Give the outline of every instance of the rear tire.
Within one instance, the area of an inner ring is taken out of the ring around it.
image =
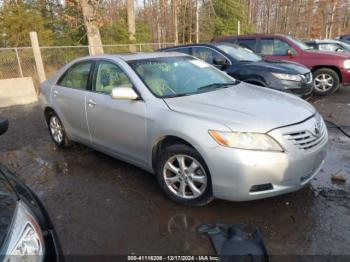
[[[71,147],[72,143],[67,136],[63,125],[61,121],[55,112],[52,112],[48,115],[47,120],[50,135],[53,141],[58,147],[62,148],[66,148]]]
[[[326,96],[331,94],[335,92],[339,89],[340,85],[340,82],[338,74],[334,70],[327,68],[322,68],[313,72],[313,93],[318,96]]]
[[[168,198],[178,203],[190,206],[202,206],[207,204],[213,200],[211,177],[208,169],[203,159],[195,149],[185,144],[175,144],[164,149],[159,155],[157,160],[158,164],[156,168],[156,174],[158,183]]]

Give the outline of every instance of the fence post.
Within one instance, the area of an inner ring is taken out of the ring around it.
[[[19,72],[21,78],[23,78],[23,73],[21,64],[18,52],[18,50],[19,49],[15,48],[15,51],[18,64]]]
[[[37,33],[35,32],[30,32],[30,36],[32,47],[36,65],[38,75],[40,83],[46,80],[46,78],[43,63],[41,55],[40,48],[38,40]]]

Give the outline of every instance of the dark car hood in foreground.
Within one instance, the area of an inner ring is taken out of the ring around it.
[[[260,60],[262,61],[254,62],[241,62],[241,65],[244,65],[247,69],[247,67],[253,70],[266,71],[278,73],[293,74],[305,74],[311,71],[307,68],[299,64],[291,62],[287,62],[279,60],[265,61],[267,60]]]
[[[13,218],[15,211],[18,199],[16,193],[15,193],[2,172],[0,167],[0,250],[4,241]]]
[[[204,93],[180,97],[164,99],[170,109],[179,112],[192,115],[199,118],[203,118],[213,122],[220,123],[225,125],[234,131],[251,132],[267,132],[275,128],[301,122],[316,113],[314,107],[305,101],[292,95],[256,86],[241,82],[240,84],[227,88]]]

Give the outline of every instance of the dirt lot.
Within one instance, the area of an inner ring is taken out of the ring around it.
[[[79,145],[69,150],[59,150],[51,142],[38,105],[14,107],[0,110],[0,115],[10,118],[10,128],[7,134],[0,138],[0,160],[14,171],[27,183],[45,204],[56,228],[64,253],[68,255],[129,254],[215,254],[207,237],[196,232],[197,226],[203,223],[243,223],[250,229],[259,227],[271,255],[350,255],[350,140],[334,128],[329,128],[330,138],[329,151],[324,168],[311,184],[298,192],[278,197],[258,201],[238,203],[216,200],[206,207],[198,208],[189,208],[177,205],[166,199],[157,187],[156,182],[153,176],[135,167]],[[341,91],[327,99],[313,99],[314,103],[322,112],[325,117],[343,126],[350,126],[350,92]],[[345,184],[340,185],[331,183],[331,174],[340,173],[348,179]]]

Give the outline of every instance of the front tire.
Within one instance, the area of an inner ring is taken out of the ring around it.
[[[323,68],[316,70],[313,74],[313,92],[315,95],[322,96],[326,96],[331,94],[338,90],[340,86],[340,82],[338,74],[333,70],[328,68]]]
[[[181,144],[175,144],[166,148],[160,153],[156,170],[157,179],[160,186],[167,196],[169,198],[175,202],[186,205],[193,206],[202,206],[207,204],[213,200],[211,177],[208,169],[203,159],[195,149],[187,145]]]
[[[53,141],[57,146],[61,148],[65,148],[69,147],[73,144],[72,143],[68,138],[65,131],[64,127],[61,121],[55,112],[52,112],[48,117],[48,126],[50,135]]]

